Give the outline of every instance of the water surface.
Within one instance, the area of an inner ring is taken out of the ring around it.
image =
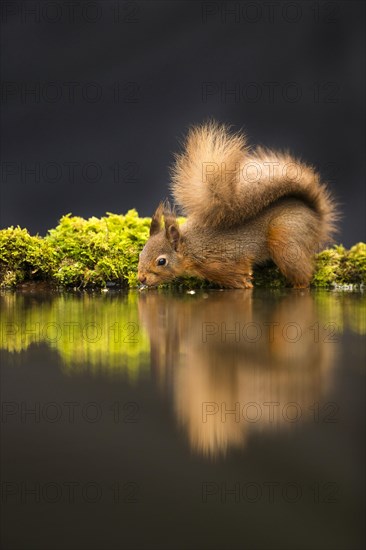
[[[362,294],[300,291],[216,291],[204,292],[54,293],[38,291],[1,294],[1,482],[3,547],[11,549],[183,549],[188,548],[321,549],[358,549],[364,546],[364,430],[366,301]]]

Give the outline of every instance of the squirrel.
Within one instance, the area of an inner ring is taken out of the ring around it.
[[[287,152],[280,153],[261,147],[251,149],[244,134],[231,132],[227,126],[212,121],[192,128],[186,137],[183,152],[176,154],[171,173],[173,198],[188,219],[180,226],[176,214],[167,201],[161,202],[152,217],[149,238],[139,256],[138,279],[145,286],[156,286],[180,276],[192,276],[207,280],[226,288],[252,288],[253,266],[272,260],[293,287],[302,288],[309,286],[314,270],[313,256],[331,237],[336,228],[337,212],[335,203],[329,191],[314,168],[294,158]]]

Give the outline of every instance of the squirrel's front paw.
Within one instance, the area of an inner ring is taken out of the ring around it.
[[[250,273],[246,273],[242,279],[241,283],[240,288],[251,289],[253,288],[252,280],[253,276],[252,277],[252,272],[248,272]]]
[[[227,288],[242,289],[251,289],[253,288],[253,284],[249,281],[245,280],[242,280],[242,281],[232,285],[229,287]]]

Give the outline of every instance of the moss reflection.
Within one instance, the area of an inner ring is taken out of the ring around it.
[[[91,294],[74,295],[70,294],[50,295],[3,293],[0,298],[1,308],[1,347],[11,352],[20,352],[27,349],[32,344],[47,344],[60,354],[65,370],[70,373],[84,369],[101,370],[106,373],[126,372],[134,378],[142,371],[148,369],[150,353],[149,339],[146,331],[142,330],[139,323],[137,305],[138,296],[135,292],[124,295],[106,296]]]

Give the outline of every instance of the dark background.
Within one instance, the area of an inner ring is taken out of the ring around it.
[[[2,31],[2,104],[1,227],[18,224],[42,235],[68,212],[85,217],[103,215],[106,211],[122,213],[133,207],[142,215],[150,215],[158,202],[167,195],[169,179],[168,167],[188,126],[212,118],[246,130],[252,143],[287,149],[318,167],[340,203],[343,215],[338,241],[348,245],[364,239],[364,184],[365,164],[364,99],[365,77],[364,52],[364,1],[312,2],[248,1],[239,2],[114,1],[45,2],[29,1],[4,1],[1,9]]]

